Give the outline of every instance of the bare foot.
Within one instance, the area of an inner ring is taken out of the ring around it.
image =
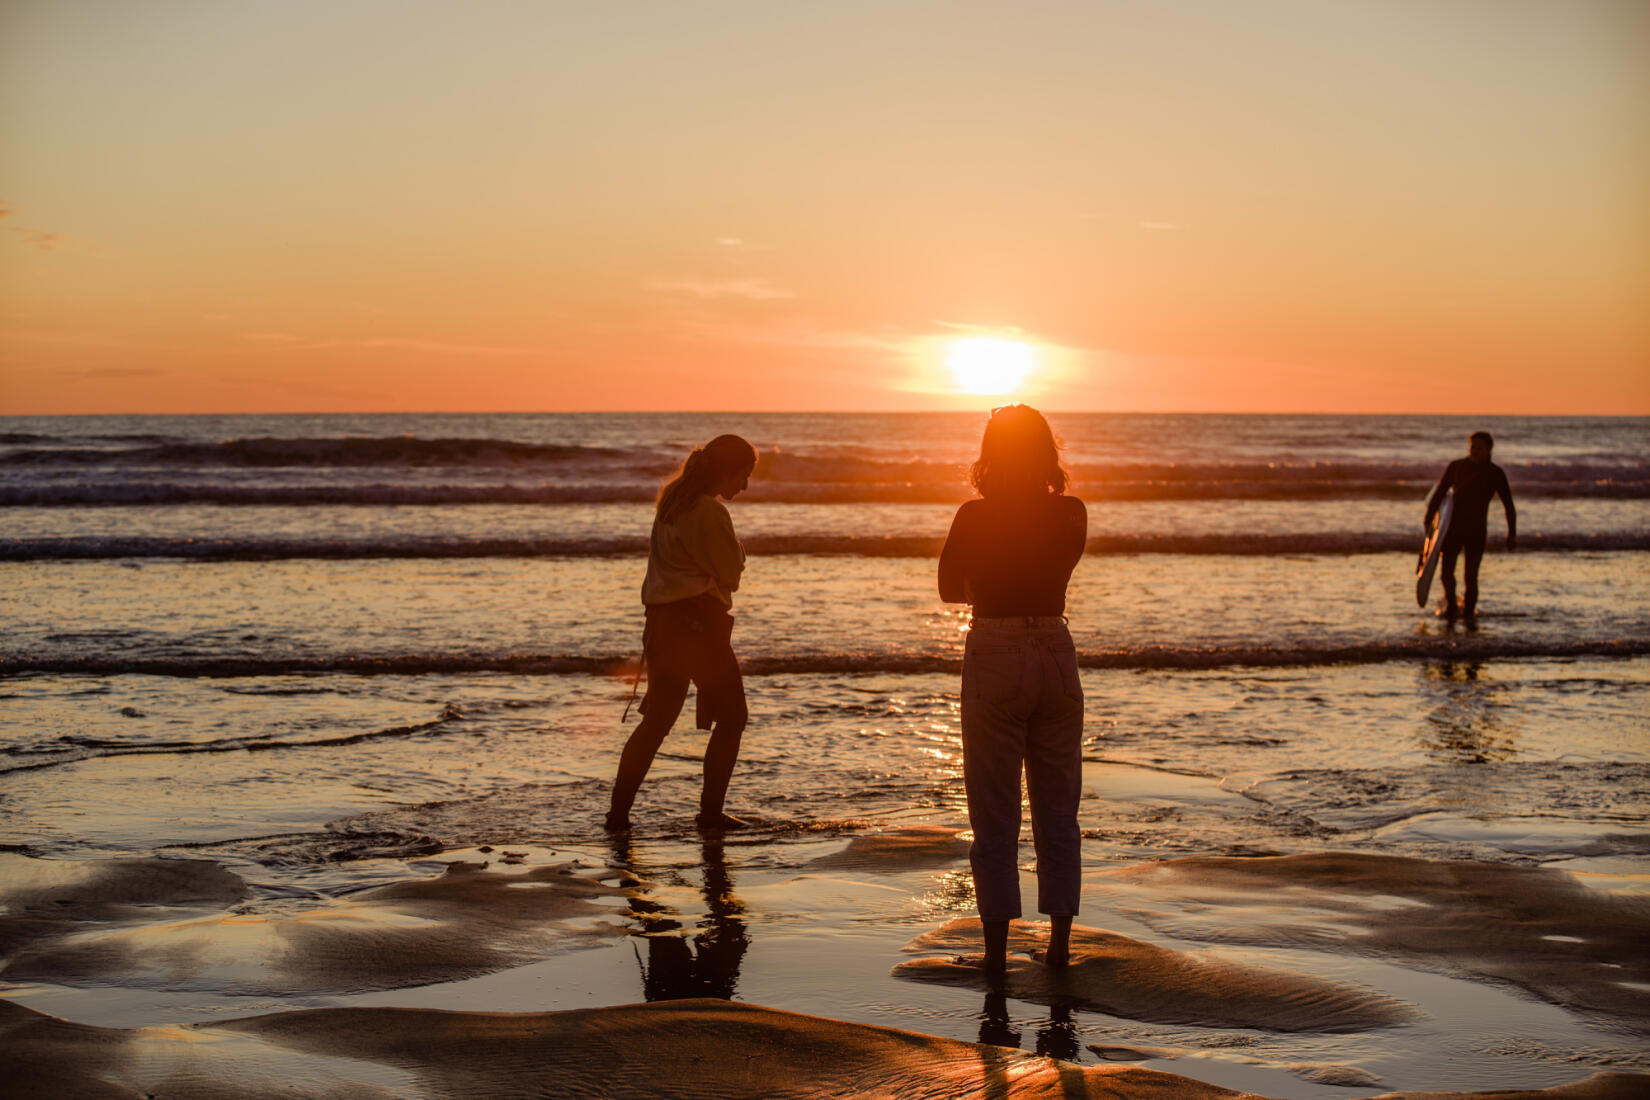
[[[610,811],[605,817],[603,827],[605,831],[613,833],[630,831],[631,825],[628,815],[615,813]]]
[[[1051,915],[1050,920],[1050,935],[1047,947],[1042,953],[1041,959],[1050,969],[1064,969],[1070,962],[1070,936],[1073,919],[1072,915]]]
[[[989,978],[1001,979],[1006,971],[1006,956],[997,956],[988,954],[961,954],[953,956],[952,961],[955,965],[984,971]]]
[[[1063,968],[1069,965],[1070,959],[1069,946],[1050,946],[1049,948],[1033,950],[1027,953],[1032,959],[1043,963],[1048,967],[1056,969]]]
[[[696,826],[700,831],[711,832],[745,829],[750,827],[750,823],[733,815],[722,812],[714,814],[698,814],[695,819]]]

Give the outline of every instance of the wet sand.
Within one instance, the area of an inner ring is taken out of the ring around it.
[[[1459,861],[1437,862],[1359,853],[1330,853],[1247,860],[1193,858],[1142,865],[1117,875],[1124,882],[1151,883],[1155,893],[1220,899],[1224,928],[1203,930],[1198,939],[1229,943],[1312,942],[1330,949],[1399,959],[1416,966],[1507,981],[1548,1002],[1642,1032],[1650,1030],[1650,898],[1601,895],[1574,878],[1541,868]],[[1253,913],[1263,908],[1263,920],[1231,921],[1233,911]],[[1298,903],[1279,911],[1280,895]],[[1167,930],[1178,922],[1167,917],[1156,922]]]
[[[8,1067],[0,1096],[143,1096],[928,1096],[1287,1097],[1463,1094],[1488,1087],[1528,1089],[1486,1095],[1615,1098],[1649,1094],[1650,900],[1628,876],[1582,878],[1549,869],[1342,853],[1260,858],[1192,858],[1090,869],[1070,968],[1054,972],[1032,958],[1046,927],[1017,922],[1006,981],[996,989],[960,957],[979,950],[978,923],[968,914],[966,843],[953,829],[915,827],[787,842],[783,861],[758,835],[672,848],[574,852],[525,846],[384,863],[385,884],[336,899],[277,898],[212,861],[189,859],[48,860],[0,852],[0,1053]]]
[[[890,1096],[952,1100],[967,1097],[1086,1097],[1125,1100],[1212,1100],[1255,1096],[1152,1070],[1115,1066],[1086,1067],[1008,1049],[710,999],[532,1014],[450,1013],[409,1009],[328,1009],[280,1013],[206,1026],[121,1030],[78,1025],[0,1001],[0,1038],[8,1054],[8,1095],[70,1095],[89,1098],[163,1095],[180,1098],[311,1096],[387,1097],[417,1096],[523,1098],[555,1096],[752,1098]],[[1643,1078],[1601,1075],[1558,1089],[1474,1095],[1619,1100],[1643,1095]],[[1460,1097],[1460,1093],[1395,1093],[1390,1097]]]
[[[1413,1007],[1385,995],[1303,975],[1233,964],[1216,958],[1167,949],[1102,930],[1073,926],[1069,966],[1051,968],[1032,955],[1047,938],[1047,926],[1016,920],[1010,932],[1011,959],[999,987],[1005,994],[1037,1004],[1069,1006],[1142,1021],[1283,1031],[1361,1031],[1404,1023],[1420,1015]],[[976,963],[984,945],[978,919],[960,918],[915,939],[906,950],[940,953],[896,965],[893,974],[904,979],[964,985],[987,993],[998,987]]]

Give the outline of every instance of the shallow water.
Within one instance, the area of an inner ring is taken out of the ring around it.
[[[627,729],[616,721],[629,691],[623,682],[583,676],[458,675],[217,678],[33,676],[12,679],[4,705],[48,716],[32,740],[9,747],[1,819],[7,835],[40,854],[140,853],[175,845],[253,862],[239,872],[347,889],[352,871],[337,855],[439,845],[597,843],[608,778]],[[1102,862],[1201,852],[1290,852],[1339,846],[1499,861],[1645,853],[1650,795],[1650,681],[1645,660],[1576,659],[1248,670],[1085,670],[1087,755],[1101,771],[1083,813],[1086,859]],[[948,675],[784,674],[750,680],[751,716],[731,805],[767,823],[778,861],[789,837],[917,820],[964,827],[956,682]],[[680,728],[666,744],[637,810],[642,836],[683,837],[689,831],[705,734]],[[1526,824],[1546,820],[1550,837],[1534,844]]]
[[[459,981],[358,994],[233,992],[227,969],[166,981],[10,981],[3,995],[94,1023],[178,1022],[319,1003],[413,1004],[492,1011],[612,1004],[715,987],[744,1000],[962,1038],[1019,1043],[1087,1061],[1115,1056],[1281,1097],[1349,1094],[1286,1065],[1355,1065],[1395,1089],[1573,1081],[1589,1067],[1632,1066],[1637,1040],[1474,976],[1275,938],[1232,943],[1236,929],[1274,926],[1292,907],[1125,887],[1112,873],[1162,858],[1360,852],[1568,871],[1623,896],[1650,893],[1650,490],[1646,422],[1515,419],[1494,424],[1520,503],[1521,552],[1501,551],[1496,507],[1478,622],[1441,622],[1413,603],[1413,565],[1422,496],[1471,423],[1423,418],[1069,418],[1059,423],[1091,509],[1091,550],[1074,575],[1068,611],[1085,668],[1085,922],[1158,944],[1220,943],[1236,957],[1372,986],[1423,1008],[1420,1024],[1343,1036],[1295,1036],[1145,1023],[892,979],[907,940],[972,908],[967,862],[842,861],[855,838],[907,826],[964,830],[956,678],[967,615],[937,601],[933,560],[958,493],[972,422],[955,418],[295,418],[1,422],[0,516],[0,842],[36,861],[151,857],[216,861],[247,884],[234,918],[271,921],[337,910],[372,888],[521,850],[525,868],[567,858],[624,865],[670,915],[615,899],[595,922],[630,934]],[[691,830],[704,734],[678,727],[641,793],[632,845],[620,851],[600,832],[640,630],[639,586],[651,488],[684,442],[723,428],[747,431],[773,458],[771,480],[731,506],[752,553],[736,613],[752,713],[729,805],[758,824],[713,858]],[[682,962],[682,934],[743,935],[735,975],[707,963]],[[160,919],[142,913],[87,927],[88,937]],[[722,906],[718,875],[746,909],[736,922]]]
[[[394,659],[402,670],[463,668],[516,670],[528,659],[561,659],[566,669],[633,658],[640,634],[639,566],[627,558],[491,558],[470,560],[210,562],[132,561],[27,562],[4,565],[10,585],[0,604],[11,625],[0,648],[0,670],[72,667],[145,671],[164,661],[168,671],[210,671],[226,661],[253,673]],[[1079,566],[1068,592],[1068,612],[1078,649],[1087,662],[1145,665],[1314,663],[1428,657],[1607,653],[1629,655],[1650,652],[1650,622],[1640,595],[1650,589],[1647,554],[1524,554],[1486,557],[1480,619],[1472,626],[1446,624],[1416,611],[1406,558],[1394,555],[1303,557],[1138,555],[1091,556]],[[938,668],[959,658],[967,613],[939,603],[930,559],[790,556],[752,560],[741,593],[736,640],[749,670],[794,670]]]

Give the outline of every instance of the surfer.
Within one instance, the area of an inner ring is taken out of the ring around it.
[[[1019,861],[1022,770],[1029,796],[1037,861],[1038,909],[1051,918],[1051,934],[1044,961],[1057,968],[1068,963],[1071,922],[1079,907],[1081,855],[1077,811],[1080,794],[1083,699],[1075,651],[1064,616],[1067,583],[1086,543],[1086,508],[1078,498],[1064,493],[1068,480],[1053,433],[1041,413],[1023,404],[993,410],[969,477],[980,498],[963,503],[956,514],[939,559],[939,589],[943,601],[973,604],[973,619],[965,644],[961,709],[965,787],[973,840],[970,857],[985,946],[984,968],[995,978],[1005,972],[1008,923],[1020,916]]]
[[[1430,530],[1432,521],[1446,494],[1453,490],[1455,499],[1451,521],[1442,546],[1442,583],[1444,594],[1442,613],[1450,618],[1475,616],[1478,596],[1478,574],[1487,539],[1487,511],[1492,498],[1499,495],[1503,505],[1507,526],[1506,546],[1509,552],[1516,549],[1516,512],[1507,478],[1502,468],[1490,461],[1494,440],[1488,431],[1478,431],[1469,436],[1469,456],[1450,463],[1429,499],[1423,527]],[[1464,596],[1458,605],[1455,596],[1455,568],[1457,557],[1463,554]]]
[[[657,752],[682,710],[690,684],[697,684],[696,725],[712,731],[704,757],[704,778],[697,824],[702,831],[743,827],[745,823],[722,809],[748,715],[741,672],[731,644],[733,592],[737,590],[746,558],[722,499],[730,499],[745,489],[758,457],[754,447],[738,435],[723,434],[689,454],[677,474],[660,490],[650,540],[650,552],[641,594],[646,613],[642,653],[650,684],[641,704],[642,720],[626,742],[614,783],[604,828],[614,832],[630,828],[630,808]]]

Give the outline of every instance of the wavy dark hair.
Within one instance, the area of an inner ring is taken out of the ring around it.
[[[983,431],[979,456],[969,470],[969,482],[983,497],[1043,493],[1062,494],[1068,485],[1069,474],[1061,460],[1061,445],[1041,412],[1023,403],[994,409]]]
[[[754,468],[759,454],[750,443],[738,435],[724,434],[716,437],[707,444],[693,449],[675,475],[662,486],[657,499],[656,519],[668,522],[673,520],[685,509],[710,492],[716,481],[726,473]]]

